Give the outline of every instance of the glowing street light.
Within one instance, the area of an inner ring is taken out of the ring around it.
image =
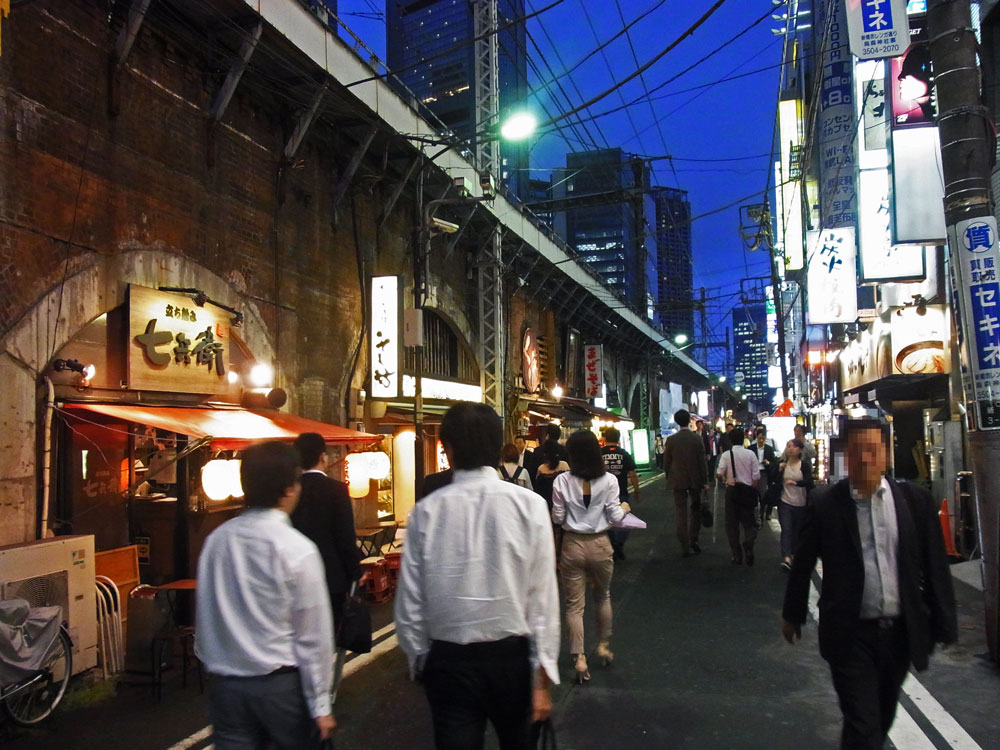
[[[684,333],[678,333],[673,339],[675,344],[680,346],[686,344],[690,338]]]
[[[514,114],[507,118],[500,126],[500,134],[503,139],[510,141],[516,141],[523,140],[531,136],[537,127],[537,120],[535,116],[528,112],[522,111]]]

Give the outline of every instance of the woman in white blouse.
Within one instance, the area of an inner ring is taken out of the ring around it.
[[[788,441],[784,455],[786,459],[779,464],[779,476],[781,483],[781,499],[778,507],[781,530],[780,543],[783,560],[781,566],[786,571],[790,571],[793,557],[798,541],[798,535],[804,518],[809,492],[813,487],[812,467],[809,457],[804,454],[802,441],[797,438]]]
[[[596,610],[598,637],[597,655],[607,666],[614,658],[609,646],[612,624],[610,585],[614,566],[612,549],[607,533],[610,526],[620,521],[630,510],[628,503],[620,503],[617,477],[606,472],[598,440],[592,432],[583,431],[572,434],[565,445],[569,454],[570,471],[557,476],[553,485],[552,521],[563,528],[564,533],[559,566],[565,603],[565,614],[570,636],[570,651],[575,657],[576,682],[582,683],[590,679],[584,648],[583,616],[587,583],[591,584]]]

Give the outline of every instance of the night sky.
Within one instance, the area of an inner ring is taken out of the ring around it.
[[[763,252],[745,252],[739,233],[739,204],[761,202],[773,161],[771,156],[782,39],[770,31],[784,25],[769,16],[785,12],[767,0],[727,0],[693,33],[638,77],[579,114],[584,122],[572,130],[548,128],[534,140],[530,159],[537,176],[547,177],[552,169],[563,166],[566,152],[594,147],[616,147],[647,157],[673,157],[652,161],[655,184],[687,190],[692,206],[693,222],[694,288],[707,288],[711,335],[721,338],[731,319],[730,310],[738,302],[739,278],[768,274],[768,262]],[[535,66],[529,65],[530,104],[542,122],[576,107],[623,80],[668,47],[711,8],[718,0],[567,0],[528,22],[528,48]],[[370,17],[383,9],[383,0],[339,0],[341,18],[384,60],[385,23]],[[630,30],[595,54],[595,49],[638,18]],[[528,13],[550,4],[553,0],[527,0]],[[594,116],[637,99],[637,103],[605,117]],[[559,79],[562,90],[552,82],[555,76],[575,67],[572,73]],[[713,370],[723,352],[711,349]],[[698,63],[720,46],[722,50]]]

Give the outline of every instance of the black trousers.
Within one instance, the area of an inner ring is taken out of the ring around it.
[[[423,672],[423,680],[432,714],[436,750],[475,750],[483,748],[487,720],[494,725],[502,750],[527,750],[529,746],[532,681],[528,638],[512,637],[497,641],[462,645],[441,641],[433,641]]]
[[[212,742],[217,750],[261,750],[274,746],[282,750],[306,750],[320,747],[319,732],[306,704],[301,685],[301,677],[297,669],[285,669],[271,674],[251,677],[229,677],[214,675],[210,677],[208,689],[208,712],[213,728]]]
[[[909,648],[905,626],[901,618],[891,620],[862,620],[859,624],[853,644],[844,654],[829,662],[832,676],[843,716],[843,725],[840,747],[844,750],[879,750],[883,747],[896,712],[898,697],[910,663]]]

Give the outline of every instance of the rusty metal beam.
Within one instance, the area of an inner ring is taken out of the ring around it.
[[[331,211],[336,221],[336,214],[340,203],[347,191],[361,163],[378,131],[378,126],[372,123],[367,133],[355,151],[335,187],[332,202]]]

